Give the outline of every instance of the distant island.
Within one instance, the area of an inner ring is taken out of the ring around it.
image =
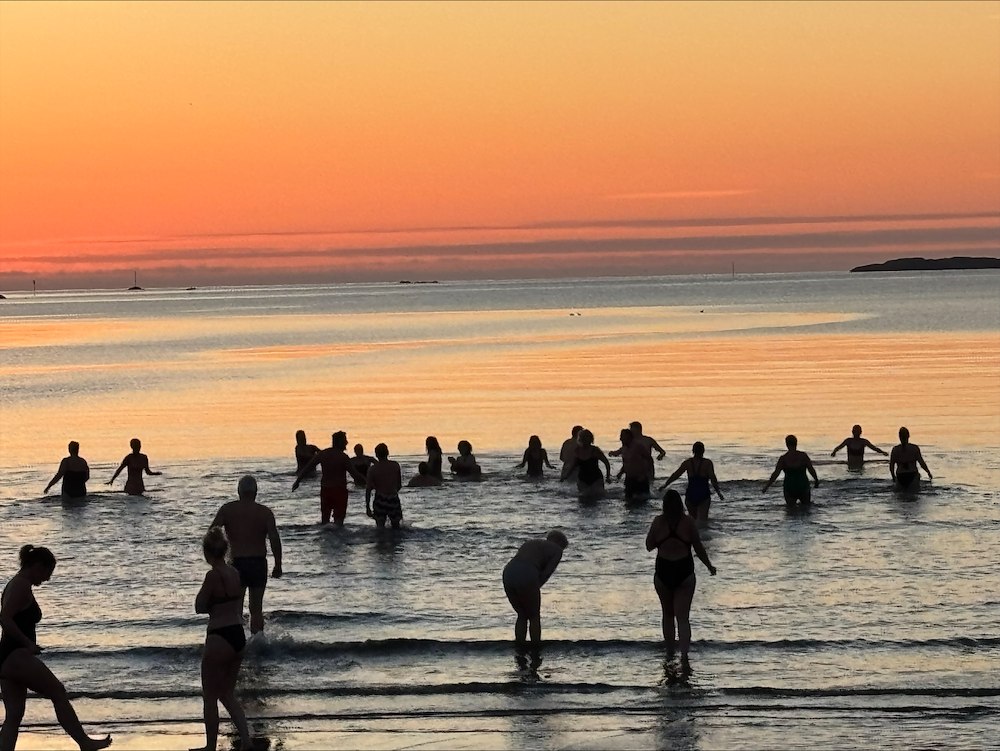
[[[849,271],[853,272],[902,271],[947,270],[989,269],[1000,269],[1000,258],[980,257],[953,257],[938,259],[912,258],[900,258],[877,264],[870,264],[854,267]]]

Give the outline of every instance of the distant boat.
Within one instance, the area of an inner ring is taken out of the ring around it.
[[[142,287],[138,286],[137,281],[137,272],[134,271],[134,282],[133,286],[129,287],[127,291],[143,291]]]

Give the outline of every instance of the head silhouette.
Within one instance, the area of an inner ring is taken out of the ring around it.
[[[797,437],[791,434],[786,436],[785,440],[786,446],[788,450],[792,451],[796,450],[797,446]]]
[[[558,545],[564,550],[568,545],[568,539],[562,531],[558,530],[552,530],[547,533],[546,538],[549,541]]]
[[[70,441],[68,445],[68,451],[70,455],[74,456],[78,455],[80,446],[77,441]]]
[[[238,497],[242,500],[255,500],[258,490],[256,479],[251,475],[245,475],[238,481]]]
[[[214,526],[203,536],[203,553],[206,561],[213,562],[225,559],[225,557],[229,550],[229,543],[222,527]]]
[[[692,446],[692,452],[694,456],[698,457],[702,457],[705,452],[705,447],[702,441],[696,441]]]

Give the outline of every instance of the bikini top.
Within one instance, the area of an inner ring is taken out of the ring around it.
[[[679,536],[676,527],[670,527],[668,524],[668,533],[660,539],[656,546],[658,548],[669,539],[676,539],[689,547],[691,546],[691,542]]]
[[[37,602],[32,598],[31,604],[14,615],[13,620],[18,629],[27,637],[33,641],[35,640],[35,625],[40,622],[42,616],[42,612]]]

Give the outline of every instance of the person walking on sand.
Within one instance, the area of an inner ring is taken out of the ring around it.
[[[675,645],[675,621],[676,625],[676,640],[679,644],[682,659],[686,661],[691,639],[690,612],[696,585],[696,578],[692,550],[706,567],[711,575],[715,576],[716,572],[700,539],[697,527],[692,519],[684,513],[684,506],[677,490],[668,489],[663,500],[663,513],[653,519],[645,541],[647,553],[656,549],[657,555],[655,565],[654,586],[661,604],[662,616],[662,632],[669,656],[673,656]]]
[[[692,451],[693,456],[681,463],[677,470],[669,477],[659,490],[664,490],[684,473],[687,473],[688,483],[685,493],[684,500],[688,513],[700,525],[707,523],[711,501],[711,495],[710,484],[714,489],[720,500],[725,500],[715,474],[713,461],[704,457],[705,448],[703,442],[699,441],[693,444]]]
[[[334,525],[343,526],[346,516],[348,497],[347,476],[351,476],[359,485],[363,484],[365,478],[357,474],[346,452],[348,441],[346,432],[338,431],[332,434],[332,445],[316,454],[298,473],[292,487],[293,491],[298,489],[301,479],[318,463],[322,472],[320,493],[321,505],[321,524],[329,524],[332,512]]]
[[[778,459],[775,470],[762,489],[762,493],[766,492],[780,474],[784,471],[783,488],[784,497],[787,507],[792,508],[798,503],[807,507],[811,502],[811,491],[807,473],[812,475],[816,489],[819,485],[819,479],[809,456],[805,453],[797,450],[797,438],[793,435],[787,435],[785,441],[788,451]]]
[[[366,512],[368,516],[374,519],[377,527],[384,528],[388,518],[393,529],[399,529],[403,517],[399,495],[402,485],[400,465],[395,461],[389,459],[389,451],[386,443],[380,443],[374,448],[377,460],[368,470],[365,487]],[[372,505],[372,496],[374,492],[374,505]]]
[[[579,425],[573,425],[571,432],[571,436],[563,442],[560,451],[559,457],[562,464],[561,473],[562,480],[576,480],[575,469],[571,472],[567,470],[573,462],[578,442],[579,433],[584,429]]]
[[[304,430],[297,430],[295,436],[296,440],[296,444],[294,452],[296,461],[296,472],[301,471],[320,450],[316,445],[308,443]],[[312,477],[315,473],[315,464],[313,467],[305,476]]]
[[[222,528],[213,526],[203,538],[203,555],[210,568],[195,599],[195,613],[210,615],[201,664],[201,673],[206,746],[193,751],[216,751],[219,722],[218,702],[223,703],[239,733],[241,750],[253,749],[253,745],[244,711],[234,692],[246,644],[242,618],[241,574],[227,563],[228,542]]]
[[[865,449],[869,448],[878,453],[884,456],[888,456],[887,452],[872,444],[866,439],[861,437],[862,433],[862,429],[861,425],[854,425],[852,429],[852,436],[844,439],[832,452],[830,457],[835,457],[842,448],[846,448],[848,469],[857,470],[863,469]]]
[[[916,445],[909,442],[909,430],[905,427],[901,427],[898,432],[900,443],[892,449],[889,462],[890,475],[900,490],[909,491],[919,490],[919,473],[917,469],[918,464],[927,474],[929,479],[934,479],[922,456],[920,448]]]
[[[543,465],[551,469],[556,469],[549,461],[547,452],[542,446],[540,438],[536,435],[529,436],[528,446],[525,450],[521,462],[515,466],[515,470],[527,466],[526,476],[532,478],[539,478],[543,477]]]
[[[239,574],[241,589],[241,615],[243,599],[249,590],[249,604],[251,633],[256,634],[264,629],[263,600],[268,576],[266,552],[268,540],[275,563],[271,572],[272,578],[280,578],[282,574],[282,547],[273,512],[270,508],[256,502],[258,489],[255,477],[245,474],[238,483],[238,500],[226,503],[219,509],[210,526],[224,529],[233,554],[232,565]]]
[[[540,608],[541,604],[541,589],[555,571],[568,544],[565,534],[558,530],[552,530],[542,539],[531,539],[522,544],[516,553],[503,569],[502,578],[505,593],[517,616],[514,632],[516,644],[523,645],[527,635],[537,647],[541,640]]]
[[[87,495],[86,483],[90,478],[89,466],[85,459],[79,456],[80,444],[76,441],[70,441],[68,445],[69,455],[62,459],[56,473],[45,488],[45,493],[60,480],[62,480],[62,487],[61,494],[63,498],[81,498]]]
[[[162,475],[161,471],[152,471],[149,466],[149,461],[147,455],[141,453],[141,441],[137,438],[133,438],[130,442],[132,453],[125,456],[107,484],[111,486],[122,470],[127,468],[127,477],[124,489],[127,495],[140,496],[145,492],[143,473],[150,475]]]
[[[0,751],[11,751],[15,748],[25,709],[28,690],[51,701],[59,724],[83,751],[93,751],[112,745],[111,735],[99,739],[90,737],[83,728],[62,684],[42,661],[39,656],[42,651],[36,640],[36,626],[42,618],[42,612],[33,594],[33,588],[50,580],[57,560],[47,547],[35,547],[29,544],[22,547],[19,554],[20,568],[7,584],[0,596],[0,689],[2,693],[5,715],[0,735]]]

